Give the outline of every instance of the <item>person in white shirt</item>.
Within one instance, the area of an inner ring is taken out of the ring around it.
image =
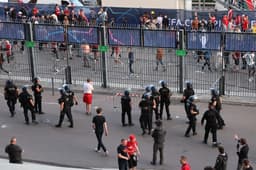
[[[255,72],[256,72],[255,65],[255,55],[252,51],[251,53],[249,52],[248,52],[242,57],[245,58],[246,62],[248,66],[249,78],[249,82],[253,81]]]
[[[92,81],[89,79],[86,80],[88,81],[84,83],[83,87],[84,91],[83,102],[85,103],[86,107],[86,112],[85,110],[86,115],[91,115],[91,111],[92,97],[92,93],[94,89],[93,86]]]

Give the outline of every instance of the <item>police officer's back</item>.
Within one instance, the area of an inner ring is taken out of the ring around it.
[[[140,100],[139,106],[141,110],[140,120],[140,124],[143,132],[142,133],[143,136],[146,132],[146,128],[148,128],[148,132],[149,134],[151,133],[150,130],[152,130],[148,126],[149,119],[151,115],[150,115],[152,112],[152,103],[150,99],[150,95],[149,94],[145,95],[144,96],[141,101]]]
[[[125,122],[125,114],[127,114],[128,118],[129,125],[131,126],[133,125],[132,121],[131,112],[132,107],[131,106],[131,97],[129,96],[129,92],[130,91],[126,90],[125,89],[124,94],[121,98],[122,115],[121,117],[122,125],[124,126],[128,125]]]
[[[4,96],[6,101],[7,99],[7,104],[9,108],[10,114],[11,112],[11,116],[12,118],[15,114],[15,105],[17,101],[18,95],[18,91],[17,87],[11,80],[7,80],[4,90]]]
[[[169,111],[170,99],[171,94],[172,96],[170,89],[167,87],[166,82],[162,81],[161,82],[161,86],[163,86],[159,89],[160,97],[160,119],[162,119],[163,110],[164,104],[165,106],[165,107],[167,115],[167,120],[171,120],[172,119]]]

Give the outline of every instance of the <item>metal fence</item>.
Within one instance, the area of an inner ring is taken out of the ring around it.
[[[12,50],[13,54],[9,63],[3,62],[2,67],[11,73],[8,74],[1,71],[0,78],[5,79],[9,78],[23,80],[30,80],[37,75],[45,81],[52,82],[65,83],[67,78],[67,66],[70,66],[71,72],[72,84],[81,85],[88,77],[94,80],[95,85],[99,86],[117,88],[130,88],[141,89],[150,84],[158,85],[158,80],[166,80],[168,84],[174,92],[182,92],[185,80],[191,80],[197,93],[209,93],[209,89],[212,87],[219,89],[223,94],[235,96],[256,96],[256,85],[255,80],[248,82],[248,70],[239,69],[242,67],[242,55],[246,52],[256,51],[255,45],[256,35],[249,33],[204,32],[199,32],[179,30],[153,30],[140,28],[96,27],[52,25],[47,24],[11,23],[3,22],[0,25],[0,39],[7,39],[12,41]],[[232,52],[239,52],[240,58],[240,63],[237,70],[233,69],[234,64],[232,56]],[[85,57],[80,45],[90,44],[92,51]],[[132,66],[134,73],[131,74],[128,54],[131,50],[134,54],[134,62]],[[157,48],[163,48],[163,56],[162,63],[156,60]],[[185,57],[177,56],[175,51],[178,49],[186,50],[187,54]],[[6,51],[2,50],[1,53],[5,56]],[[223,53],[230,53],[224,57]],[[156,70],[157,63],[160,64]],[[85,58],[88,63],[85,65]],[[227,57],[230,61],[227,63]],[[59,47],[55,49],[52,47]]]

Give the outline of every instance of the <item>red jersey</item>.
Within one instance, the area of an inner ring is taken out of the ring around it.
[[[60,15],[61,11],[59,7],[56,7],[55,9],[55,13],[58,17]]]
[[[11,56],[11,44],[6,42],[5,46],[6,50],[6,54],[7,56]]]
[[[248,25],[249,23],[247,18],[244,18],[242,22],[242,28],[243,30],[247,30],[248,29]]]
[[[67,16],[71,15],[70,14],[70,13],[69,9],[65,9],[64,11],[64,15]]]
[[[33,16],[36,16],[39,12],[39,11],[36,7],[34,8],[33,8],[32,12]]]
[[[241,16],[239,15],[237,16],[236,16],[235,20],[235,24],[238,25],[242,24],[241,23]]]
[[[214,17],[213,15],[211,18],[210,16],[211,23],[215,23],[216,19],[215,15]]]
[[[130,155],[134,155],[132,154],[136,153],[137,149],[136,146],[137,148],[137,142],[135,141],[136,142],[130,141],[128,141],[127,144],[127,153]]]
[[[183,164],[181,168],[181,170],[191,170],[190,166],[187,162],[186,164]]]
[[[224,16],[222,20],[222,23],[226,26],[228,26],[229,21],[227,16]]]
[[[228,12],[228,16],[229,22],[233,17],[233,10],[231,9],[230,8]]]

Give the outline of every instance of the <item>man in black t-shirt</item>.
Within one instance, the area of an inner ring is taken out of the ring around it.
[[[104,116],[103,117],[102,113],[103,115],[102,108],[97,108],[96,111],[97,115],[93,117],[92,123],[92,127],[94,130],[98,141],[98,145],[95,149],[96,152],[100,152],[100,148],[102,148],[105,153],[105,156],[109,155],[108,154],[108,152],[103,143],[102,140],[103,133],[105,132],[106,137],[108,134],[108,130],[106,120]]]
[[[23,151],[20,146],[19,147],[16,143],[16,138],[14,137],[12,137],[10,141],[10,144],[6,146],[5,151],[9,156],[9,162],[12,163],[22,163],[22,155],[21,155]]]
[[[128,170],[128,161],[129,157],[127,151],[126,152],[127,147],[126,149],[127,145],[127,140],[125,139],[121,139],[121,144],[117,147],[117,151],[118,163],[119,170]]]

